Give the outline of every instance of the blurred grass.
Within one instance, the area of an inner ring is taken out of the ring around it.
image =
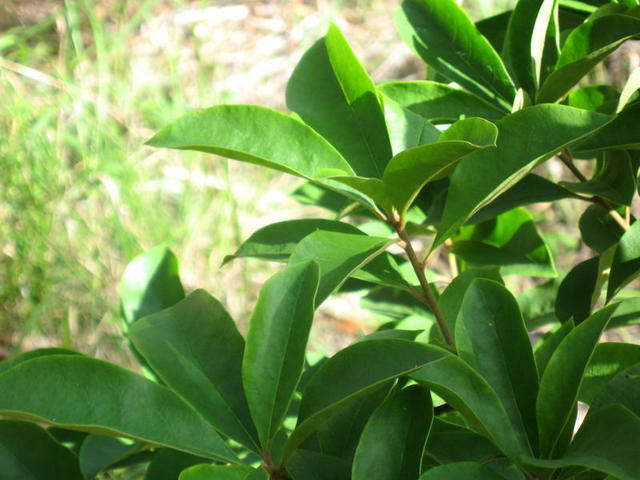
[[[59,345],[125,364],[130,361],[119,336],[117,286],[125,264],[140,252],[161,243],[169,244],[181,259],[187,288],[204,287],[225,302],[233,315],[244,319],[270,267],[258,262],[239,262],[219,271],[220,260],[258,226],[296,216],[300,210],[285,195],[297,182],[258,168],[186,152],[156,151],[142,145],[153,132],[189,109],[225,102],[259,103],[282,109],[285,81],[301,52],[324,31],[328,17],[336,16],[377,80],[417,71],[408,50],[400,50],[390,14],[398,2],[329,0],[314,2],[215,2],[98,0],[32,1],[10,0],[0,7],[0,70],[0,336],[0,356],[40,346]],[[476,19],[504,8],[508,1],[466,2]],[[398,65],[387,63],[390,49],[403,54],[393,56]],[[19,13],[14,19],[1,18],[13,10]]]

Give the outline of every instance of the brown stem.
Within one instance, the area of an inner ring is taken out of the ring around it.
[[[263,459],[262,467],[268,474],[270,480],[291,480],[285,472],[284,465],[281,465],[277,468],[273,463],[270,452],[269,450],[265,450],[262,455]]]
[[[629,229],[629,222],[624,219],[607,200],[599,196],[595,196],[590,200],[594,203],[599,205],[605,209],[616,223],[625,231]],[[573,161],[573,156],[569,150],[564,150],[558,154],[558,157],[576,177],[581,182],[589,181],[576,166]]]
[[[413,248],[409,237],[406,231],[398,222],[393,225],[403,243],[403,247],[416,274],[423,292],[422,299],[429,307],[433,313],[440,329],[447,344],[453,347],[454,343],[453,338],[435,297],[429,285],[424,272],[425,267],[418,258]]]

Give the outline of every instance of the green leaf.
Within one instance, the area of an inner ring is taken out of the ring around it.
[[[592,158],[595,152],[612,149],[619,149],[623,148],[636,149],[640,148],[640,124],[636,121],[640,112],[640,104],[636,103],[619,112],[611,122],[589,136],[583,141],[577,144],[574,149],[574,154],[584,158]]]
[[[354,173],[346,160],[323,138],[310,127],[291,117],[265,107],[244,105],[219,105],[193,113],[189,113],[158,132],[147,144],[152,146],[185,150],[196,150],[259,165],[309,179],[321,176],[324,170],[339,171],[349,174]]]
[[[630,205],[633,198],[636,192],[636,171],[634,169],[630,155],[625,151],[608,151],[600,154],[594,169],[594,174],[592,178],[585,182],[559,182],[563,187],[573,192],[589,196],[599,196],[615,204]]]
[[[499,106],[509,108],[515,94],[515,89],[502,61],[487,39],[481,35],[462,8],[452,0],[405,0],[396,16],[396,24],[402,38],[424,61],[436,70],[468,90]]]
[[[14,355],[0,362],[0,374],[18,365],[31,359],[52,355],[82,355],[78,352],[61,348],[51,347],[53,348],[42,348],[29,351],[16,355]]]
[[[128,263],[121,280],[120,291],[121,310],[126,329],[143,316],[160,311],[173,305],[184,298],[185,294],[180,280],[178,260],[171,250],[161,245],[139,255]]]
[[[293,480],[351,480],[350,471],[350,464],[340,458],[308,450],[298,449],[292,456],[287,463],[287,471],[291,476]]]
[[[572,331],[575,325],[572,318],[562,324],[554,331],[549,333],[540,339],[536,345],[534,355],[540,378],[541,378],[548,364],[551,357],[565,337]]]
[[[493,443],[485,437],[469,429],[440,420],[436,417],[428,439],[426,453],[435,459],[438,463],[443,464],[465,461],[476,461],[484,463],[502,455]]]
[[[560,281],[559,277],[533,287],[525,291],[517,297],[519,307],[528,330],[533,330],[543,325],[556,322],[555,311],[554,307],[558,288]]]
[[[614,404],[622,405],[627,408],[637,416],[640,417],[640,361],[618,373],[601,389],[590,405],[590,414],[608,406]]]
[[[621,226],[617,223],[605,209],[598,205],[591,205],[585,211],[580,218],[579,223],[579,227],[582,239],[587,246],[599,253],[602,253],[617,243],[623,235],[624,231]]]
[[[612,114],[616,113],[616,106],[620,97],[620,93],[613,87],[609,85],[589,85],[573,90],[569,95],[567,101],[568,105],[574,107],[607,114]]]
[[[435,347],[401,339],[376,339],[356,343],[339,352],[320,367],[304,390],[299,412],[298,424],[285,445],[284,454],[285,459],[324,421],[359,398],[372,392],[399,377],[417,369],[424,365],[449,355],[445,350]],[[338,377],[341,382],[335,382]]]
[[[429,470],[422,475],[418,480],[467,480],[471,479],[478,480],[503,480],[505,479],[483,464],[475,462],[458,462],[439,466]]]
[[[315,303],[317,307],[354,272],[365,265],[384,251],[391,241],[385,238],[324,231],[315,231],[300,241],[292,253],[289,260],[290,265],[309,260],[313,260],[320,265],[320,277]]]
[[[488,17],[476,22],[475,24],[481,34],[486,37],[494,49],[498,52],[502,51],[510,17],[513,13],[513,10],[508,10],[492,17]]]
[[[179,451],[167,449],[160,449],[154,456],[147,469],[144,480],[174,480],[179,477],[181,472],[189,467],[207,462],[206,459],[188,454]],[[230,468],[237,468],[242,469],[242,466],[237,465]]]
[[[640,33],[640,19],[625,15],[613,14],[598,17],[592,20],[588,20],[570,33],[563,46],[553,71],[545,80],[538,92],[536,103],[553,102],[561,98],[586,74],[597,64],[624,42]]]
[[[258,470],[245,465],[196,465],[184,470],[183,470],[179,477],[179,480],[267,480],[267,473],[263,469]]]
[[[110,466],[126,458],[137,451],[141,449],[141,444],[130,440],[109,436],[90,434],[84,440],[79,451],[78,457],[80,468],[85,478],[91,479]]]
[[[536,400],[538,389],[538,375],[529,337],[516,300],[505,287],[494,281],[480,278],[473,281],[465,293],[456,323],[456,348],[460,357],[484,377],[504,404],[510,419],[515,429],[525,432],[533,448],[537,450]]]
[[[347,161],[352,168],[341,168],[348,173],[353,169],[357,175],[368,177],[380,177],[392,153],[383,112],[373,83],[351,49],[341,32],[335,25],[331,24],[327,34],[307,51],[296,67],[287,85],[286,98],[288,108],[296,113],[311,127],[331,143]],[[282,140],[288,143],[293,135],[284,135]]]
[[[453,237],[453,242],[450,251],[473,267],[494,266],[499,266],[502,275],[516,274],[536,276],[555,277],[556,273],[550,250],[548,246],[538,232],[530,214],[524,208],[518,208],[504,213],[493,219],[474,225],[462,227],[457,235]]]
[[[616,110],[616,113],[621,112],[640,88],[640,67],[633,70],[630,74],[624,87],[620,95]]]
[[[467,223],[473,224],[492,219],[500,214],[521,206],[543,202],[551,202],[565,198],[578,198],[573,193],[559,185],[535,174],[528,174],[514,185],[476,213],[469,219]]]
[[[242,380],[250,412],[256,426],[262,447],[267,448],[279,428],[288,408],[303,368],[305,351],[314,311],[314,304],[319,278],[319,267],[313,260],[292,264],[272,277],[263,285],[250,323],[242,365]]]
[[[241,375],[241,370],[244,342],[233,321],[222,305],[203,290],[196,290],[175,306],[140,320],[131,327],[129,335],[135,346],[167,386],[180,396],[218,430],[249,448],[258,451],[256,431],[253,425],[243,390]]]
[[[616,250],[611,267],[608,286],[607,295],[608,300],[612,298],[625,286],[640,274],[640,222],[636,221],[631,226],[621,237]]]
[[[528,464],[545,468],[555,468],[571,466],[580,466],[594,469],[611,475],[619,480],[635,480],[640,477],[640,458],[637,453],[640,449],[640,419],[624,407],[619,405],[612,405],[593,414],[589,414],[563,457],[559,459],[551,460],[527,459]]]
[[[275,261],[287,261],[294,248],[303,238],[317,230],[358,234],[363,232],[349,224],[333,220],[321,219],[300,219],[273,223],[262,228],[253,233],[248,239],[243,242],[235,253],[225,257],[223,264],[237,258],[249,257]]]
[[[23,363],[0,375],[0,391],[4,392],[0,399],[0,413],[13,418],[27,419],[102,434],[128,437],[153,444],[176,449],[201,456],[235,462],[236,458],[212,427],[176,395],[168,389],[134,373],[112,364],[78,355],[55,355],[33,359]]]
[[[616,308],[618,304],[612,304],[596,312],[581,324],[577,326],[564,338],[551,357],[541,379],[536,407],[540,440],[540,449],[542,457],[548,457],[553,451],[575,405],[584,373],[602,332]]]
[[[83,480],[76,455],[55,440],[50,434],[40,427],[31,423],[9,420],[0,420],[0,478],[11,480]]]
[[[519,1],[511,15],[507,29],[504,47],[504,55],[508,60],[508,64],[518,85],[532,95],[539,86],[543,74],[542,65],[548,31],[553,28],[552,20],[557,7],[557,0],[536,0],[532,1]]]
[[[455,326],[459,311],[462,305],[463,298],[472,282],[476,279],[482,278],[492,280],[499,283],[504,283],[497,268],[471,268],[456,276],[443,292],[438,299],[438,303],[450,331],[455,334],[456,329]]]
[[[352,480],[367,480],[372,478],[387,480],[417,478],[421,470],[421,463],[426,442],[433,418],[433,407],[429,391],[417,384],[395,392],[372,414],[363,431],[353,461]]]
[[[392,148],[392,154],[395,155],[405,150],[421,145],[435,142],[441,136],[441,131],[433,125],[426,119],[411,110],[405,106],[401,105],[383,93],[385,119]]]
[[[620,343],[600,343],[596,348],[587,368],[584,375],[584,379],[579,392],[579,400],[588,404],[591,404],[605,385],[610,381],[620,372],[640,362],[640,345]]]
[[[512,424],[503,404],[497,395],[495,391],[483,377],[459,357],[454,355],[447,356],[431,363],[409,374],[412,379],[419,383],[424,384],[462,414],[478,431],[485,435],[511,460],[518,463],[520,455],[531,451],[526,435]]]
[[[460,89],[445,84],[428,81],[399,81],[380,84],[378,88],[382,93],[403,107],[431,122],[438,123],[452,123],[459,120],[461,116],[468,117],[479,117],[494,121],[503,117],[506,112],[475,95]]]
[[[590,134],[610,120],[609,116],[559,105],[537,105],[514,113],[496,122],[499,132],[496,149],[491,149],[475,152],[461,161],[452,176],[443,216],[436,239],[432,248],[439,245],[452,235],[456,229],[475,213],[519,181],[536,166],[571,144]]]

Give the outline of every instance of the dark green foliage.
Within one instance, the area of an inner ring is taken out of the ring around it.
[[[621,43],[640,34],[637,2],[520,0],[513,10],[474,24],[454,0],[404,0],[396,17],[402,38],[448,84],[429,81],[389,82],[376,87],[335,25],[303,55],[287,87],[287,103],[294,116],[257,106],[221,105],[185,115],[156,134],[148,145],[211,153],[295,175],[309,181],[294,194],[302,202],[328,210],[332,218],[297,219],[265,226],[249,237],[225,262],[250,257],[287,264],[263,284],[244,338],[221,303],[200,289],[185,296],[175,255],[162,246],[133,259],[123,277],[121,299],[124,328],[149,378],[64,349],[48,349],[25,353],[0,363],[0,454],[0,479],[88,479],[120,465],[149,462],[146,479],[217,480],[496,480],[602,479],[637,480],[640,476],[640,346],[599,342],[605,329],[639,323],[640,296],[633,286],[640,273],[640,225],[629,210],[637,194],[638,149],[640,145],[637,93],[640,74],[632,74],[622,93],[607,84],[574,86]],[[363,304],[378,316],[379,328],[312,366],[306,351],[316,309],[336,291],[363,290]],[[580,211],[579,232],[594,256],[562,259],[559,278],[543,225],[527,205],[563,200]],[[550,160],[565,166],[577,181],[556,182],[537,167]],[[509,289],[512,277],[551,277],[544,283],[530,281],[517,298]],[[575,436],[578,399],[590,408]],[[450,270],[429,262],[446,248]],[[24,420],[55,426],[48,431]],[[553,328],[543,335],[535,329],[548,324]]]

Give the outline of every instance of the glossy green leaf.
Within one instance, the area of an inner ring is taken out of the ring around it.
[[[557,8],[557,0],[537,0],[533,1],[518,1],[508,23],[504,47],[504,55],[518,85],[532,95],[541,83],[543,57],[548,32],[552,23],[554,12]]]
[[[129,335],[137,349],[165,383],[188,403],[218,430],[249,448],[258,451],[257,439],[243,390],[241,371],[244,342],[233,321],[222,305],[203,290],[197,290],[174,306],[140,320],[131,327]]]
[[[137,451],[141,449],[141,444],[130,440],[110,436],[90,434],[84,440],[79,451],[78,458],[80,468],[85,478],[92,479],[99,473],[119,461],[124,459]]]
[[[562,324],[554,331],[549,333],[541,338],[536,344],[534,354],[539,376],[542,377],[551,357],[563,340],[573,329],[575,325],[572,318]]]
[[[383,252],[391,241],[385,238],[324,231],[315,231],[300,241],[292,253],[289,260],[290,265],[310,260],[317,262],[320,267],[320,277],[317,294],[315,300],[317,307],[354,272],[372,260]]]
[[[636,221],[631,226],[621,237],[616,250],[611,267],[607,293],[607,299],[611,299],[625,286],[640,274],[640,222]]]
[[[80,470],[77,456],[54,439],[47,431],[32,423],[9,420],[0,420],[0,478],[8,480],[83,480],[84,478]]]
[[[447,324],[451,332],[455,335],[456,330],[455,326],[459,311],[462,305],[463,298],[472,282],[476,279],[481,278],[492,280],[499,283],[504,283],[497,268],[471,268],[456,276],[443,292],[438,299],[438,303]]]
[[[265,107],[244,105],[219,105],[193,113],[189,113],[163,129],[146,143],[151,146],[187,150],[196,150],[259,165],[309,179],[321,176],[324,171],[340,171],[346,174],[354,173],[346,160],[323,138],[310,127],[291,117]]]
[[[378,88],[382,93],[403,107],[431,122],[438,123],[452,123],[458,120],[461,116],[470,117],[479,117],[494,121],[503,117],[507,113],[475,95],[455,87],[440,83],[428,81],[399,81],[380,84]]]
[[[584,375],[584,379],[579,392],[579,400],[589,404],[591,404],[605,385],[615,377],[619,373],[637,363],[640,362],[640,345],[621,343],[600,343],[596,348],[587,368]],[[616,310],[616,314],[620,309],[622,305]]]
[[[433,407],[429,391],[417,385],[395,392],[372,414],[363,431],[353,461],[352,480],[367,480],[373,478],[384,480],[391,480],[417,478],[420,474],[422,457],[433,418]]]
[[[550,468],[555,468],[571,466],[581,466],[607,473],[619,480],[635,480],[640,477],[640,457],[638,453],[640,449],[640,419],[623,406],[617,405],[612,405],[588,416],[563,457],[555,460],[545,460],[527,459],[527,463],[536,466]]]
[[[584,373],[602,332],[618,305],[612,304],[596,312],[581,324],[577,326],[564,338],[551,357],[541,379],[536,409],[537,413],[541,455],[546,458],[552,453],[575,405]]]
[[[529,337],[516,300],[504,286],[491,280],[483,279],[475,279],[465,293],[456,323],[456,348],[460,357],[482,375],[485,380],[491,385],[505,406],[514,428],[524,431],[535,451],[537,445],[536,400],[538,389],[538,375]]]
[[[178,480],[268,480],[268,475],[263,469],[258,470],[245,465],[204,465],[193,466],[182,471]]]
[[[603,274],[610,262],[602,262],[607,259],[598,255],[576,265],[565,277],[559,286],[555,304],[556,317],[563,323],[572,317],[576,324],[581,322],[589,316],[599,297],[604,279]]]
[[[223,264],[237,258],[249,257],[275,261],[286,261],[298,243],[306,236],[316,231],[327,231],[358,234],[362,233],[359,229],[349,224],[333,220],[321,219],[301,219],[274,223],[266,226],[256,231],[246,240],[242,244],[234,254],[225,257]]]
[[[198,464],[207,463],[206,459],[175,450],[165,449],[160,449],[154,456],[147,469],[145,475],[144,480],[174,480],[178,478],[183,470]],[[244,468],[241,466],[237,465],[230,468]]]
[[[308,450],[298,449],[292,456],[287,463],[287,471],[293,480],[351,480],[350,471],[350,464],[346,461],[340,458]]]
[[[491,219],[503,213],[518,207],[541,202],[550,202],[565,198],[577,198],[577,196],[565,188],[536,174],[528,174],[514,185],[510,188],[477,212],[469,219],[467,223],[473,224]]]
[[[299,412],[298,424],[285,445],[285,459],[324,421],[359,398],[372,392],[399,377],[417,369],[424,365],[449,355],[445,350],[435,347],[401,339],[376,339],[356,343],[339,352],[320,367],[304,390]],[[338,377],[341,381],[335,382]]]
[[[567,146],[588,135],[609,121],[610,117],[600,114],[558,105],[537,105],[514,113],[496,122],[499,132],[496,148],[475,152],[460,161],[452,176],[444,212],[434,246],[438,246],[454,233],[456,229],[475,213],[519,181],[536,166]],[[512,153],[519,152],[518,156]]]
[[[421,145],[435,142],[441,136],[441,131],[432,124],[427,119],[391,98],[383,94],[384,110],[387,127],[392,149],[392,154],[395,155],[405,150]]]
[[[351,165],[351,169],[358,175],[366,177],[380,177],[392,153],[382,107],[379,101],[374,84],[354,54],[341,32],[335,25],[331,24],[327,34],[307,51],[296,67],[287,85],[286,98],[288,108],[298,114],[304,121],[333,145]],[[285,135],[282,140],[289,142],[293,135]],[[350,169],[341,168],[348,174]]]
[[[609,114],[616,113],[616,108],[620,94],[615,88],[609,85],[588,85],[574,90],[568,95],[567,102],[572,107],[595,111],[602,113]]]
[[[623,289],[620,299],[620,305],[615,314],[608,325],[608,329],[623,327],[632,325],[636,325],[640,323],[640,296],[638,296],[638,292],[634,290],[628,292]],[[632,295],[627,297],[627,293]]]
[[[453,237],[453,244],[449,250],[472,267],[499,266],[502,275],[516,274],[536,276],[555,277],[556,273],[550,249],[538,232],[531,216],[525,209],[517,208],[504,213],[493,219],[474,225],[461,227],[459,233]]]
[[[468,90],[501,107],[509,107],[515,94],[515,89],[502,61],[487,39],[480,34],[465,12],[452,0],[405,0],[396,16],[396,24],[402,38],[426,63],[445,76]]]
[[[18,365],[31,359],[52,355],[82,355],[78,352],[61,348],[51,347],[53,348],[44,348],[32,350],[16,355],[14,355],[0,362],[0,374]]]
[[[617,373],[599,392],[590,405],[590,414],[608,406],[614,404],[623,405],[640,418],[640,362],[635,364]]]
[[[459,357],[454,355],[449,355],[439,360],[433,362],[409,374],[412,379],[427,386],[450,405],[457,410],[480,432],[490,438],[497,447],[511,460],[518,463],[520,455],[531,451],[526,435],[512,424],[502,402],[497,395],[495,391],[483,377]]]
[[[0,375],[0,413],[13,418],[23,418],[96,433],[128,437],[153,444],[173,448],[205,457],[235,462],[235,456],[212,427],[174,393],[168,389],[134,373],[112,364],[78,355],[55,355],[34,359],[23,363]]]
[[[436,417],[427,442],[426,453],[435,459],[438,463],[443,464],[465,461],[476,461],[484,463],[501,455],[500,451],[497,448],[489,439],[469,429],[439,420]]]
[[[640,67],[633,70],[630,74],[624,87],[619,97],[619,100],[617,105],[616,112],[621,112],[640,88]]]
[[[625,148],[636,149],[640,148],[640,125],[637,119],[640,112],[640,104],[634,104],[629,106],[617,115],[611,122],[588,137],[583,141],[577,144],[574,149],[574,153],[584,158],[592,158],[594,153],[605,150]]]
[[[157,312],[173,305],[184,298],[185,294],[179,275],[178,260],[171,250],[161,245],[141,254],[129,262],[123,274],[120,286],[120,298],[123,319],[127,328],[137,320],[146,315]]]
[[[591,205],[585,211],[580,218],[579,223],[579,228],[583,242],[592,249],[599,253],[602,253],[617,243],[623,235],[624,231],[621,226],[617,223],[605,209],[598,205]]]
[[[250,323],[242,365],[242,380],[250,412],[256,426],[262,447],[267,448],[283,420],[302,372],[305,351],[314,311],[314,304],[319,278],[319,267],[314,261],[306,261],[292,264],[272,277],[263,285]]]
[[[497,474],[484,464],[476,462],[458,462],[439,466],[429,470],[422,475],[418,480],[467,480],[471,479],[478,480],[504,480],[504,478]]]
[[[598,63],[625,41],[640,34],[640,19],[625,15],[614,14],[602,16],[586,22],[571,32],[563,46],[553,71],[546,79],[538,92],[537,103],[553,102],[564,96],[574,85]]]
[[[572,192],[589,196],[599,196],[615,204],[630,205],[633,198],[636,192],[636,172],[633,167],[630,155],[625,151],[611,151],[601,153],[595,166],[593,177],[585,182],[561,182],[561,185]]]
[[[402,259],[399,259],[397,255],[393,255],[388,252],[385,252],[375,257],[352,274],[353,278],[379,285],[384,286],[401,289],[407,291],[412,290],[412,285],[418,285],[418,281],[413,270],[407,269],[407,261],[401,264]]]

